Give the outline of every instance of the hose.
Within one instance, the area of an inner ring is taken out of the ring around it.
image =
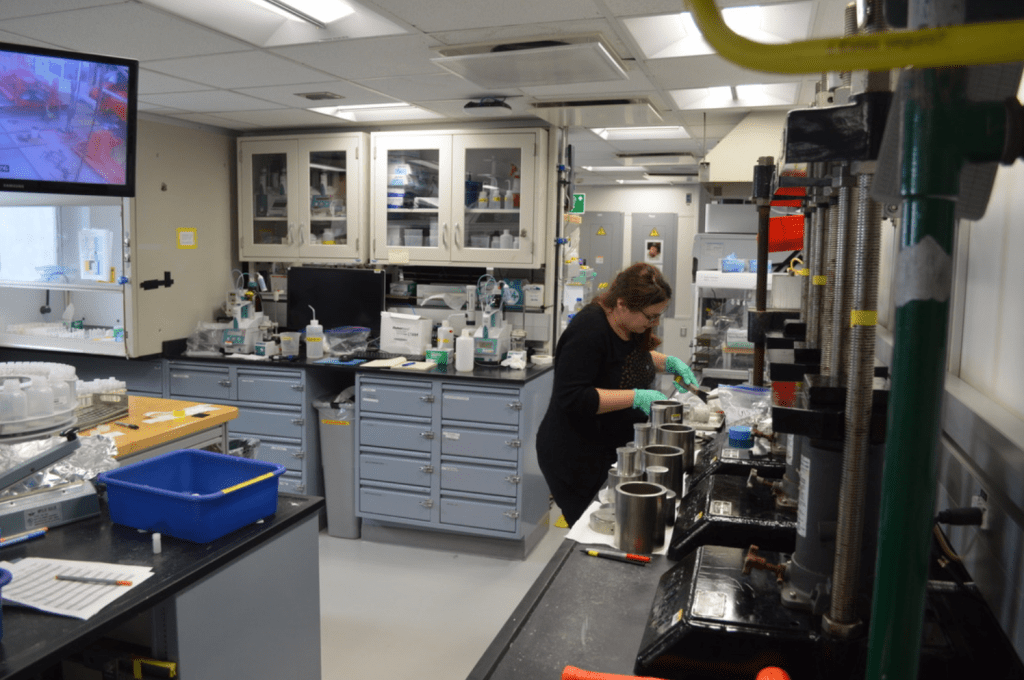
[[[884,71],[905,67],[919,68],[974,65],[1020,61],[1024,60],[1024,21],[988,22],[965,25],[801,41],[779,45],[762,44],[739,36],[726,25],[714,0],[684,0],[704,38],[720,56],[738,65],[757,71],[796,74],[855,70]]]

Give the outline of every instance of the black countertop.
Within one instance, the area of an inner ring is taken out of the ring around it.
[[[99,516],[52,529],[42,538],[0,550],[0,559],[10,561],[25,557],[39,557],[107,562],[153,567],[154,575],[87,620],[41,613],[27,608],[4,604],[2,614],[3,637],[0,641],[0,680],[11,680],[32,677],[66,656],[81,650],[110,630],[178,592],[315,514],[325,505],[322,498],[280,493],[276,513],[262,522],[248,525],[210,543],[198,544],[163,535],[161,554],[153,554],[151,534],[111,523],[105,511]]]

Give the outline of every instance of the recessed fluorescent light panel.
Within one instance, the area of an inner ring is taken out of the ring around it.
[[[809,37],[812,2],[803,1],[794,3],[724,8],[721,13],[726,24],[740,36],[762,43],[775,44],[804,40]],[[674,14],[623,19],[632,36],[648,59],[695,56],[713,54],[713,50],[703,38],[689,12]]]
[[[256,45],[267,47],[311,43],[334,39],[351,39],[403,34],[407,32],[404,28],[361,6],[353,0],[233,0],[229,2],[214,0],[141,0],[144,4],[156,7],[183,18],[209,27]]]
[[[689,134],[682,126],[646,126],[644,127],[622,127],[590,128],[593,132],[603,139],[608,141],[623,140],[689,139]]]
[[[699,110],[729,108],[751,108],[771,106],[791,106],[795,104],[799,95],[801,83],[780,83],[776,84],[756,84],[675,90],[669,91],[677,106],[683,110]]]
[[[365,105],[321,107],[316,107],[309,110],[352,122],[378,122],[442,118],[440,114],[406,103],[392,103]]]
[[[583,170],[590,172],[641,172],[645,171],[645,168],[638,166],[581,166]]]

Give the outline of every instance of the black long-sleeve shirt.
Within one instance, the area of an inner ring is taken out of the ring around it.
[[[548,409],[538,431],[537,440],[538,460],[558,505],[565,507],[558,494],[558,488],[569,487],[580,491],[589,501],[607,477],[609,467],[616,461],[615,449],[633,440],[633,424],[647,420],[642,412],[632,408],[597,414],[599,399],[597,389],[629,389],[650,387],[656,374],[650,351],[644,346],[642,336],[634,334],[630,340],[622,340],[611,327],[603,309],[594,302],[575,315],[556,346],[554,386]]]

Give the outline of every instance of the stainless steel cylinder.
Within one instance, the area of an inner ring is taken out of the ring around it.
[[[663,517],[666,528],[674,526],[677,514],[677,501],[678,497],[676,493],[670,489],[666,489],[666,495],[663,507],[664,512]]]
[[[657,526],[662,523],[663,506],[666,493],[665,487],[645,482],[627,482],[616,487],[616,518],[614,538],[616,547],[620,550],[633,553],[649,554],[659,547],[655,542]]]
[[[669,469],[664,466],[650,466],[645,469],[644,474],[645,481],[655,484],[659,484],[668,487],[668,483]]]
[[[660,444],[653,444],[644,448],[645,466],[663,466],[669,468],[668,488],[676,492],[677,496],[682,497],[682,486],[684,467],[685,450],[679,447]]]
[[[616,449],[617,455],[617,468],[621,474],[635,476],[643,475],[644,465],[642,450],[632,446],[625,446]]]
[[[677,402],[672,400],[659,400],[652,402],[651,407],[650,421],[652,426],[655,430],[659,425],[671,423],[681,424],[684,417],[684,406],[681,402]]]
[[[672,423],[659,426],[656,431],[654,443],[678,447],[685,451],[684,458],[683,472],[688,473],[692,471],[695,458],[695,429],[690,426]]]
[[[636,448],[641,449],[651,443],[652,431],[652,425],[648,422],[634,423],[634,439],[633,443]]]
[[[612,502],[614,502],[615,494],[615,490],[620,483],[631,482],[642,481],[642,475],[638,474],[631,474],[623,475],[614,467],[609,469],[607,487],[611,492],[611,496]]]

